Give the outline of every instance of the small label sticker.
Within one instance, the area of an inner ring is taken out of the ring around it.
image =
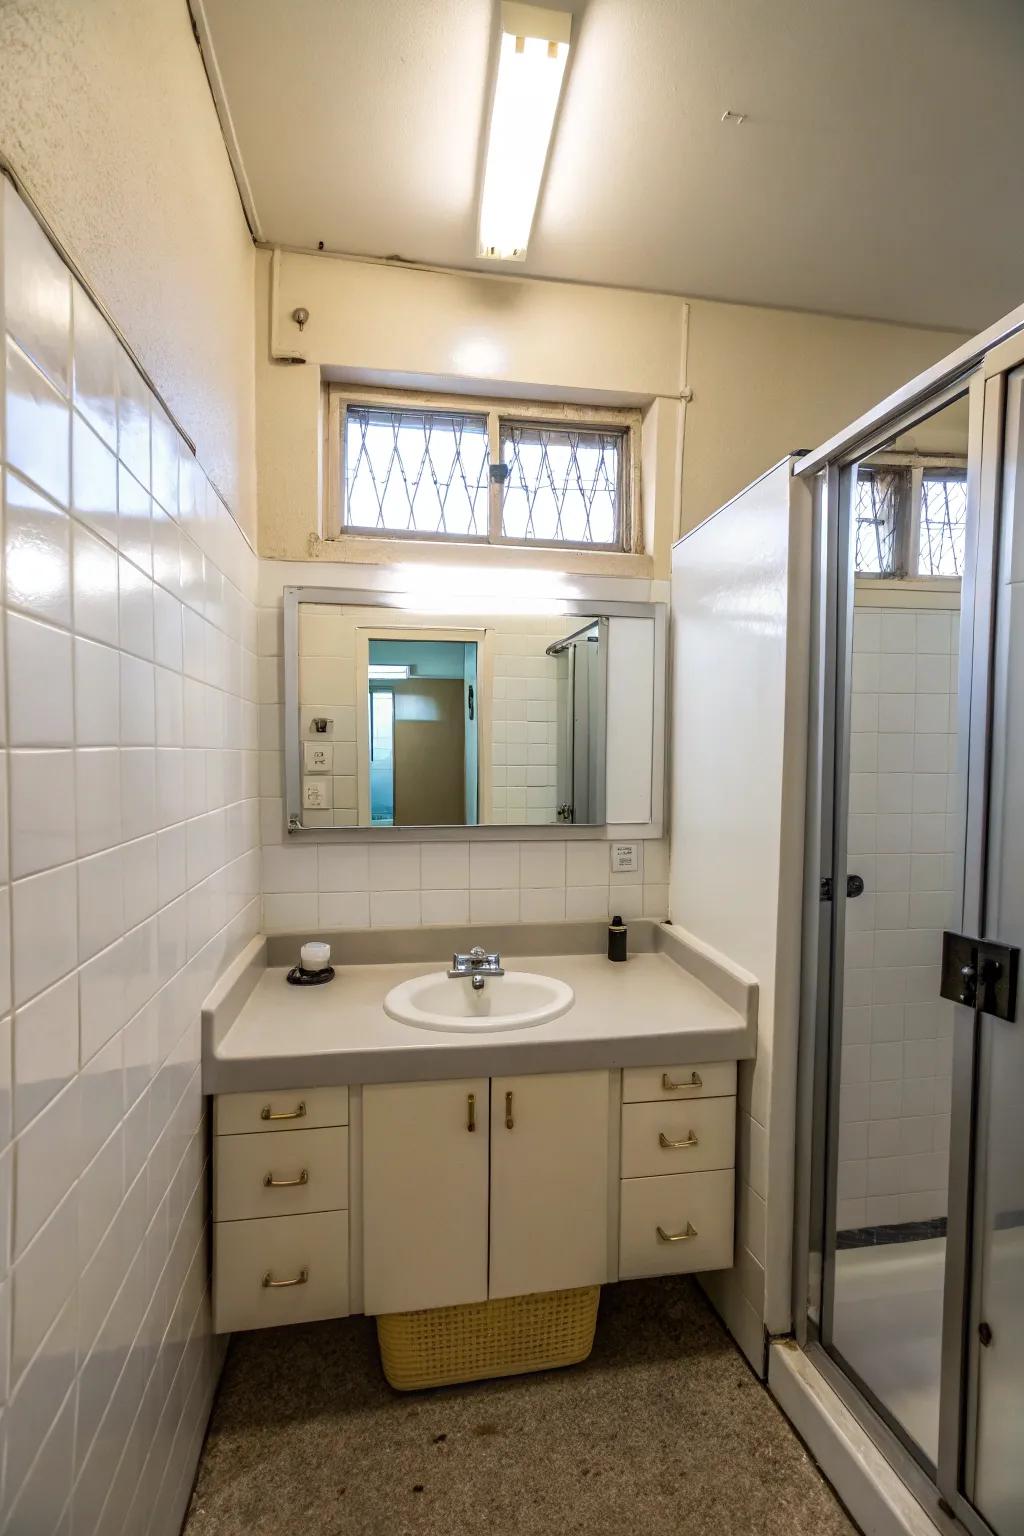
[[[639,867],[638,847],[637,843],[611,843],[611,871],[618,873],[637,872]]]

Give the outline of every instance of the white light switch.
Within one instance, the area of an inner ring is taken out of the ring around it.
[[[333,748],[331,744],[312,741],[304,743],[304,765],[306,773],[330,773],[333,768]]]
[[[611,869],[613,873],[637,872],[639,865],[638,845],[634,843],[620,843],[614,842],[610,845],[611,851]]]
[[[331,809],[331,785],[328,779],[306,778],[303,783],[303,804],[306,809]]]

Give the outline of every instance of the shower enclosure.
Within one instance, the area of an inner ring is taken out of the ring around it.
[[[1024,1017],[1016,983],[1018,948],[1024,941],[1024,314],[960,350],[942,367],[797,465],[816,492],[816,573],[801,1060],[801,1178],[796,1255],[798,1338],[941,1526],[1012,1536],[1024,1528]]]

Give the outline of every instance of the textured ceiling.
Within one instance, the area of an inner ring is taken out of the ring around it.
[[[574,9],[574,47],[547,180],[526,263],[504,267],[513,272],[962,329],[979,329],[1024,299],[1024,157],[1021,153],[1020,83],[1024,73],[1024,0],[582,0]],[[201,0],[210,70],[223,87],[222,116],[237,147],[260,238],[270,242],[492,270],[476,258],[476,214],[496,4],[489,0]],[[748,115],[740,126],[720,121],[726,108]]]

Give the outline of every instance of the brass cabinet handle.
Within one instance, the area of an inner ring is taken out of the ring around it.
[[[269,1271],[264,1274],[261,1284],[263,1288],[287,1288],[306,1284],[309,1279],[309,1269],[304,1266],[296,1277],[284,1280],[273,1279],[273,1274]]]
[[[505,1095],[505,1123],[506,1129],[510,1130],[514,1128],[513,1103],[513,1093],[509,1090]]]
[[[306,1185],[309,1181],[309,1171],[303,1168],[296,1178],[276,1179],[271,1171],[266,1173],[263,1179],[263,1185],[267,1188],[286,1188]]]
[[[476,1128],[476,1099],[475,1094],[469,1093],[467,1096],[467,1132],[475,1132]]]
[[[694,1239],[698,1236],[698,1232],[693,1227],[689,1220],[684,1231],[677,1233],[668,1233],[659,1224],[656,1228],[657,1237],[661,1242],[672,1243],[682,1242]]]
[[[699,1142],[698,1138],[691,1130],[685,1139],[673,1140],[667,1137],[663,1132],[659,1133],[659,1144],[661,1148],[676,1150],[698,1147]]]
[[[703,1084],[701,1076],[694,1070],[688,1080],[677,1082],[672,1080],[667,1072],[662,1073],[662,1087],[664,1091],[674,1091],[686,1087],[702,1088]]]
[[[297,1119],[306,1117],[307,1110],[305,1102],[301,1100],[294,1111],[274,1112],[270,1104],[264,1105],[259,1113],[262,1121],[280,1121]]]

